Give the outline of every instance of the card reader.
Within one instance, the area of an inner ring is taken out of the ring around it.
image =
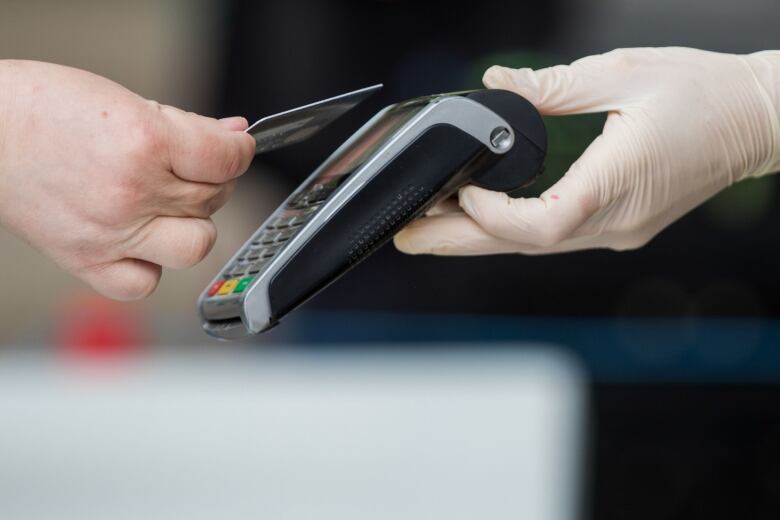
[[[390,240],[396,232],[464,184],[474,184],[491,190],[508,192],[528,184],[541,171],[548,143],[542,118],[531,103],[515,93],[502,90],[478,90],[421,97],[388,106],[375,115],[332,154],[251,236],[201,295],[199,305],[204,330],[212,336],[229,340],[265,331]],[[256,136],[259,153],[305,140],[377,89],[377,85],[260,120],[247,131]]]

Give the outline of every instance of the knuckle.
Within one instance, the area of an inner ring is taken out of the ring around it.
[[[137,275],[133,278],[125,283],[125,287],[122,288],[123,293],[128,300],[136,300],[145,298],[151,295],[157,287],[159,280],[159,275],[149,274],[144,274],[142,275]]]
[[[216,229],[210,221],[203,221],[203,225],[197,226],[188,238],[188,241],[184,248],[182,259],[185,268],[195,265],[205,258],[213,246],[216,240]]]
[[[603,55],[611,65],[619,68],[630,67],[634,64],[633,52],[629,49],[619,48],[608,52]]]
[[[470,213],[476,222],[485,230],[494,235],[503,235],[507,234],[508,223],[508,219],[499,208],[482,205],[473,205]]]
[[[90,210],[98,223],[110,227],[121,226],[134,220],[141,206],[142,195],[143,191],[140,189],[139,182],[133,175],[124,175],[117,178],[114,182],[107,186],[101,191],[99,200],[95,201]]]
[[[163,134],[155,123],[156,118],[147,113],[132,115],[126,124],[127,130],[126,138],[123,140],[124,146],[124,153],[130,165],[137,164],[144,164],[153,159],[160,156],[163,150],[165,144]]]
[[[137,300],[145,298],[152,294],[158,285],[160,278],[160,272],[156,271],[128,268],[119,273],[114,273],[111,277],[98,282],[99,286],[96,289],[112,299],[127,301]]]

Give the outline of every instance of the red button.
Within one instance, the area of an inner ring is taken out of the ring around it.
[[[217,280],[209,289],[207,295],[210,297],[215,295],[219,290],[223,284],[225,280]]]

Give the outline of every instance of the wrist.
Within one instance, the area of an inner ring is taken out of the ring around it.
[[[745,59],[755,79],[759,93],[763,101],[770,120],[769,125],[770,133],[768,158],[763,168],[757,174],[771,173],[780,171],[780,51],[764,51],[747,55]]]

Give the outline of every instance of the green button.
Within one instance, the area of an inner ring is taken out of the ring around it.
[[[252,281],[254,277],[249,276],[251,277],[246,277],[241,279],[236,286],[233,292],[234,294],[237,293],[242,293],[249,285]]]

